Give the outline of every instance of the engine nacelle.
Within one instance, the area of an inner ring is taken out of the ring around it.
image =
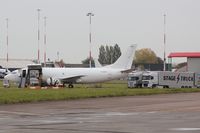
[[[57,86],[61,84],[61,81],[58,79],[56,79],[51,77],[46,80],[48,81],[46,81],[49,86]]]

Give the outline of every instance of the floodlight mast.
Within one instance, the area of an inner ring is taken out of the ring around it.
[[[46,33],[46,25],[47,17],[45,15],[44,20],[44,65],[46,68],[46,47],[47,49],[46,44],[47,40]]]
[[[6,40],[7,52],[6,59],[8,64],[8,57],[9,59],[8,54],[8,42],[9,44],[8,40],[9,42],[8,31],[8,18],[6,18],[6,27],[7,31],[5,32],[7,32],[6,36]]]
[[[163,66],[164,64],[163,68],[163,71],[166,71],[166,14],[164,14],[164,39],[163,37],[164,41],[164,61]]]
[[[40,63],[40,13],[41,9],[37,9],[38,15],[38,57],[37,62]]]
[[[92,19],[91,19],[93,15],[94,17],[94,14],[90,12],[86,15],[89,16],[89,44],[90,42],[89,51],[89,65],[91,69],[92,64],[91,66],[92,62],[92,55],[91,51],[92,47],[92,35],[91,30],[92,32],[92,26],[91,28],[92,24]]]

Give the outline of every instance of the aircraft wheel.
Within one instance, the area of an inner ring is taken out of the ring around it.
[[[156,84],[153,84],[152,87],[153,88],[157,87]]]
[[[68,87],[69,88],[73,88],[74,87],[73,84],[69,84]]]

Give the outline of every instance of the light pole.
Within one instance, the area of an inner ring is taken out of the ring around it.
[[[47,17],[45,15],[44,20],[44,65],[46,68],[46,40],[47,42],[46,38],[47,40],[46,35],[46,21]]]
[[[163,71],[166,71],[166,14],[164,14],[164,39],[163,37],[164,41],[163,39],[164,43],[164,65],[163,63],[164,67],[163,65]]]
[[[41,9],[37,9],[38,15],[38,63],[40,63],[40,13]]]
[[[7,51],[6,59],[8,63],[8,18],[6,18],[6,26],[7,30],[6,39]]]
[[[89,51],[89,65],[91,69],[92,57],[91,53],[92,45],[92,40],[91,27],[91,23],[92,25],[91,21],[91,17],[95,15],[94,14],[90,12],[86,15],[89,16],[89,40],[90,44]]]

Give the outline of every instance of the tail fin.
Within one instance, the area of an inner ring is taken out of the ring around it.
[[[130,46],[129,46],[126,52],[122,53],[122,54],[115,63],[107,66],[106,67],[118,68],[125,69],[131,69],[132,64],[133,60],[133,58],[135,54],[136,46],[138,45],[132,45]]]
[[[102,66],[98,60],[99,59],[94,58],[95,67],[102,67]]]

